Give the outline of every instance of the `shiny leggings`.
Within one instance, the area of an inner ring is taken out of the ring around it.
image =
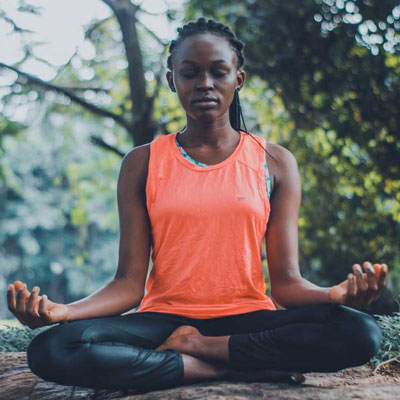
[[[209,319],[195,319],[173,314],[150,312],[132,313],[123,315],[74,321],[52,327],[40,333],[33,338],[27,350],[28,363],[32,372],[45,380],[65,385],[114,390],[136,389],[146,391],[174,387],[183,384],[184,372],[182,354],[174,350],[154,351],[180,325],[193,325],[205,336],[229,336],[229,366],[236,370],[263,369],[304,372],[330,372],[364,364],[378,352],[381,342],[381,331],[375,320],[368,314],[343,306],[324,303],[277,311],[262,310],[241,314]]]

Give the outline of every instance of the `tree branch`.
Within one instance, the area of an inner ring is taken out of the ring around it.
[[[131,127],[129,122],[124,117],[111,112],[111,111],[104,109],[86,101],[79,97],[72,91],[67,88],[62,87],[49,83],[31,75],[27,73],[21,71],[14,67],[0,62],[0,68],[7,68],[12,70],[16,72],[19,76],[23,76],[30,82],[37,85],[49,90],[53,90],[59,93],[61,93],[68,97],[74,102],[80,105],[86,109],[96,114],[104,117],[111,118],[126,129],[129,130]]]
[[[85,29],[85,33],[84,35],[85,39],[90,38],[90,37],[94,30],[96,30],[100,25],[113,19],[114,17],[114,15],[110,15],[110,16],[103,19],[95,22],[90,25],[89,26],[89,27]]]
[[[121,157],[124,157],[125,153],[124,153],[115,147],[111,145],[104,142],[104,140],[99,137],[92,135],[90,137],[90,141],[94,144],[98,146],[107,150],[115,153]]]
[[[138,11],[140,11],[142,13],[152,16],[159,16],[164,14],[164,12],[159,12],[157,13],[148,11],[143,9],[141,5],[137,5],[138,9]]]
[[[137,20],[137,23],[145,29],[156,41],[164,47],[166,47],[170,44],[169,43],[168,41],[164,41],[157,36],[154,32],[141,22],[142,21]]]
[[[61,86],[59,85],[60,88],[75,91],[83,91],[90,90],[96,92],[102,92],[109,93],[109,91],[111,90],[102,88],[94,87],[88,87],[70,86]]]
[[[4,11],[0,11],[0,18],[7,22],[13,26],[13,30],[14,32],[23,33],[34,33],[33,31],[19,27],[12,19],[8,17]]]

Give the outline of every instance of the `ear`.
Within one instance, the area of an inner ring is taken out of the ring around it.
[[[168,82],[170,88],[171,90],[173,86],[174,87],[172,72],[170,71],[169,70],[166,74],[166,78]]]
[[[246,78],[246,74],[244,70],[238,70],[237,72],[237,76],[236,87],[238,87],[242,88],[244,85],[245,80]]]

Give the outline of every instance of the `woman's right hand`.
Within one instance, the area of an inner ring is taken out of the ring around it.
[[[33,288],[31,294],[27,289],[27,285],[19,281],[15,281],[14,285],[9,283],[7,294],[8,306],[9,309],[23,325],[27,325],[31,330],[39,327],[68,321],[69,314],[69,310],[66,305],[53,302],[48,299],[46,295],[39,296],[40,288],[36,286]],[[14,287],[17,292],[16,297],[14,291]]]

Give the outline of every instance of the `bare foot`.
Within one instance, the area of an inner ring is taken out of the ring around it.
[[[212,361],[205,359],[203,361],[201,355],[193,354],[199,352],[195,345],[193,344],[196,340],[191,343],[191,339],[197,336],[207,339],[208,337],[203,336],[197,328],[187,325],[183,325],[174,330],[170,336],[159,346],[154,350],[159,351],[170,349],[178,351],[184,354],[185,375],[191,379],[197,378],[202,379],[206,376],[208,377],[219,378],[236,381],[240,380],[248,382],[287,382],[300,384],[305,381],[305,377],[301,373],[284,371],[268,370],[258,370],[240,371],[231,369],[224,363],[219,362],[215,365]],[[192,366],[191,363],[194,360],[197,364]]]
[[[173,349],[179,351],[181,351],[184,346],[188,344],[188,337],[194,335],[198,335],[202,336],[199,330],[193,326],[183,325],[174,330],[170,336],[159,346],[154,350],[162,351],[168,349]]]

